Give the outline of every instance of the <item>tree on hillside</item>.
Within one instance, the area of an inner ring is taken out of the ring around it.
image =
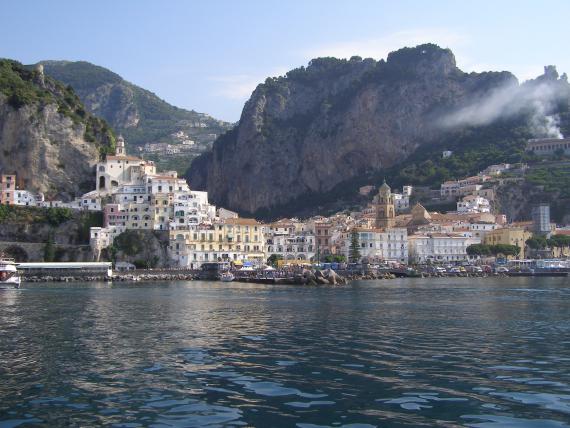
[[[351,234],[351,240],[349,248],[349,261],[353,263],[358,263],[356,262],[360,261],[361,256],[360,249],[359,236],[358,232],[354,231]]]

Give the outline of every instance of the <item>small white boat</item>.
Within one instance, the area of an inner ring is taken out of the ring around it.
[[[14,260],[8,258],[0,257],[0,289],[13,288],[19,288],[21,279],[17,270],[17,266]]]
[[[229,282],[233,281],[235,277],[234,276],[232,273],[228,272],[225,272],[220,275],[220,280],[223,282]]]

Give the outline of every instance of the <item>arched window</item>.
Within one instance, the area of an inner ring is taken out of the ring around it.
[[[105,172],[105,167],[103,166],[99,166],[99,171],[101,172]]]

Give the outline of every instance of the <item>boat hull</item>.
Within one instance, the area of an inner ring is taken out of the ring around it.
[[[0,289],[16,289],[20,287],[21,280],[20,277],[12,277],[8,279],[0,282]]]

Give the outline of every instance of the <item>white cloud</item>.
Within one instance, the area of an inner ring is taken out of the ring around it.
[[[386,58],[387,54],[406,46],[410,47],[425,43],[435,43],[444,48],[448,47],[453,50],[464,43],[467,39],[466,36],[457,32],[445,29],[431,28],[420,29],[401,31],[377,38],[354,40],[316,47],[310,49],[302,52],[303,56],[309,59],[330,56],[340,58],[349,58],[356,55],[366,58],[370,57],[377,59]]]
[[[232,100],[247,100],[258,84],[264,82],[268,76],[280,76],[285,74],[289,69],[282,67],[271,70],[266,73],[244,74],[211,77],[210,81],[217,82],[218,86],[214,91],[214,95],[226,98]]]

